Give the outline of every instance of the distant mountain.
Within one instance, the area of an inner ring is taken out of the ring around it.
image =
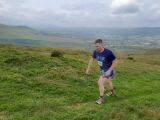
[[[40,40],[58,41],[63,41],[67,40],[69,41],[67,37],[58,36],[51,34],[48,33],[48,32],[40,30],[38,30],[25,26],[12,26],[1,24],[0,25],[0,38],[4,38],[19,39],[25,39]],[[73,41],[72,39],[71,41]]]
[[[57,47],[66,48],[76,48],[80,49],[93,50],[93,43],[95,39],[100,38],[104,40],[105,46],[118,51],[137,51],[145,49],[160,48],[160,28],[60,28],[56,27],[51,29],[51,28],[47,30],[45,29],[35,29],[25,26],[12,26],[0,24],[0,43],[18,44],[23,45],[28,45],[41,46],[57,48]]]
[[[82,48],[83,44],[83,41],[79,39],[74,39],[70,37],[64,37],[61,35],[56,35],[47,33],[49,32],[44,31],[36,30],[32,28],[25,26],[12,26],[1,24],[0,25],[0,43],[18,44],[27,45],[41,46],[52,47],[62,47],[69,48],[80,46],[82,46],[78,48]]]
[[[39,32],[31,28],[24,26],[12,26],[0,24],[0,38],[13,38],[11,39],[16,38],[25,38],[23,39],[27,38],[31,38],[31,36],[33,36],[39,33]]]
[[[158,27],[153,28],[155,27],[149,28],[151,27],[147,27],[143,28],[63,28],[55,29],[51,31],[48,31],[49,34],[62,36],[67,37],[73,37],[83,39],[87,44],[88,42],[93,43],[93,42],[95,39],[100,38],[104,40],[106,46],[111,48],[113,49],[125,51],[127,50],[128,51],[147,49],[154,48],[160,48],[160,28]]]

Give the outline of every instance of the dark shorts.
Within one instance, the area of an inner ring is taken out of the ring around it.
[[[112,78],[116,77],[115,76],[115,70],[112,70],[110,74],[107,76],[106,77],[107,79],[111,77]],[[108,69],[106,70],[101,70],[101,75],[102,75],[108,71]]]

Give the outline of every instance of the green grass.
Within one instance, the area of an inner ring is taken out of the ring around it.
[[[66,120],[159,120],[160,116],[160,76],[160,56],[153,53],[151,54],[136,54],[130,55],[133,59],[128,59],[128,54],[117,54],[119,62],[117,69],[117,74],[116,78],[113,82],[116,89],[116,94],[111,97],[105,97],[107,101],[102,105],[95,104],[98,94],[97,80],[99,76],[98,68],[96,62],[94,63],[92,72],[89,76],[85,75],[85,71],[90,54],[90,53],[82,51],[65,49],[57,49],[58,50],[64,53],[63,57],[56,58],[50,57],[51,53],[55,49],[43,48],[38,48],[22,46],[4,45],[0,45],[0,120]]]

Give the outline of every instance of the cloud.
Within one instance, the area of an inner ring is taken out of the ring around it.
[[[4,7],[3,6],[1,2],[0,4],[0,8]]]
[[[160,1],[158,0],[98,0],[70,0],[66,2],[65,0],[29,0],[0,0],[0,23],[12,24],[33,25],[43,25],[48,24],[46,25],[65,26],[91,26],[114,27],[147,26],[160,26]]]
[[[77,3],[79,2],[71,3],[67,3],[62,6],[62,9],[69,11],[80,11],[85,12],[83,11],[94,12],[102,12],[106,10],[107,9],[106,4],[105,4],[102,2],[95,2],[91,1],[93,2],[85,2]]]
[[[139,12],[139,7],[138,6],[134,0],[113,0],[112,4],[111,5],[111,9],[113,14],[134,14],[138,12]]]
[[[152,5],[151,6],[150,11],[155,13],[156,15],[160,14],[160,1],[159,4],[156,4],[156,3]]]

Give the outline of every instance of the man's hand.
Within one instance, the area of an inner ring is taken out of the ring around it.
[[[86,71],[87,76],[90,72],[90,69],[88,67],[86,70]]]
[[[112,65],[107,72],[103,74],[103,77],[106,77],[110,75],[110,74],[117,64],[117,60],[116,58],[113,62],[112,60]]]
[[[103,74],[103,77],[108,77],[110,75],[111,71],[109,70]]]
[[[86,70],[86,74],[89,74],[91,65],[92,65],[94,59],[91,57],[89,61],[88,66]]]

